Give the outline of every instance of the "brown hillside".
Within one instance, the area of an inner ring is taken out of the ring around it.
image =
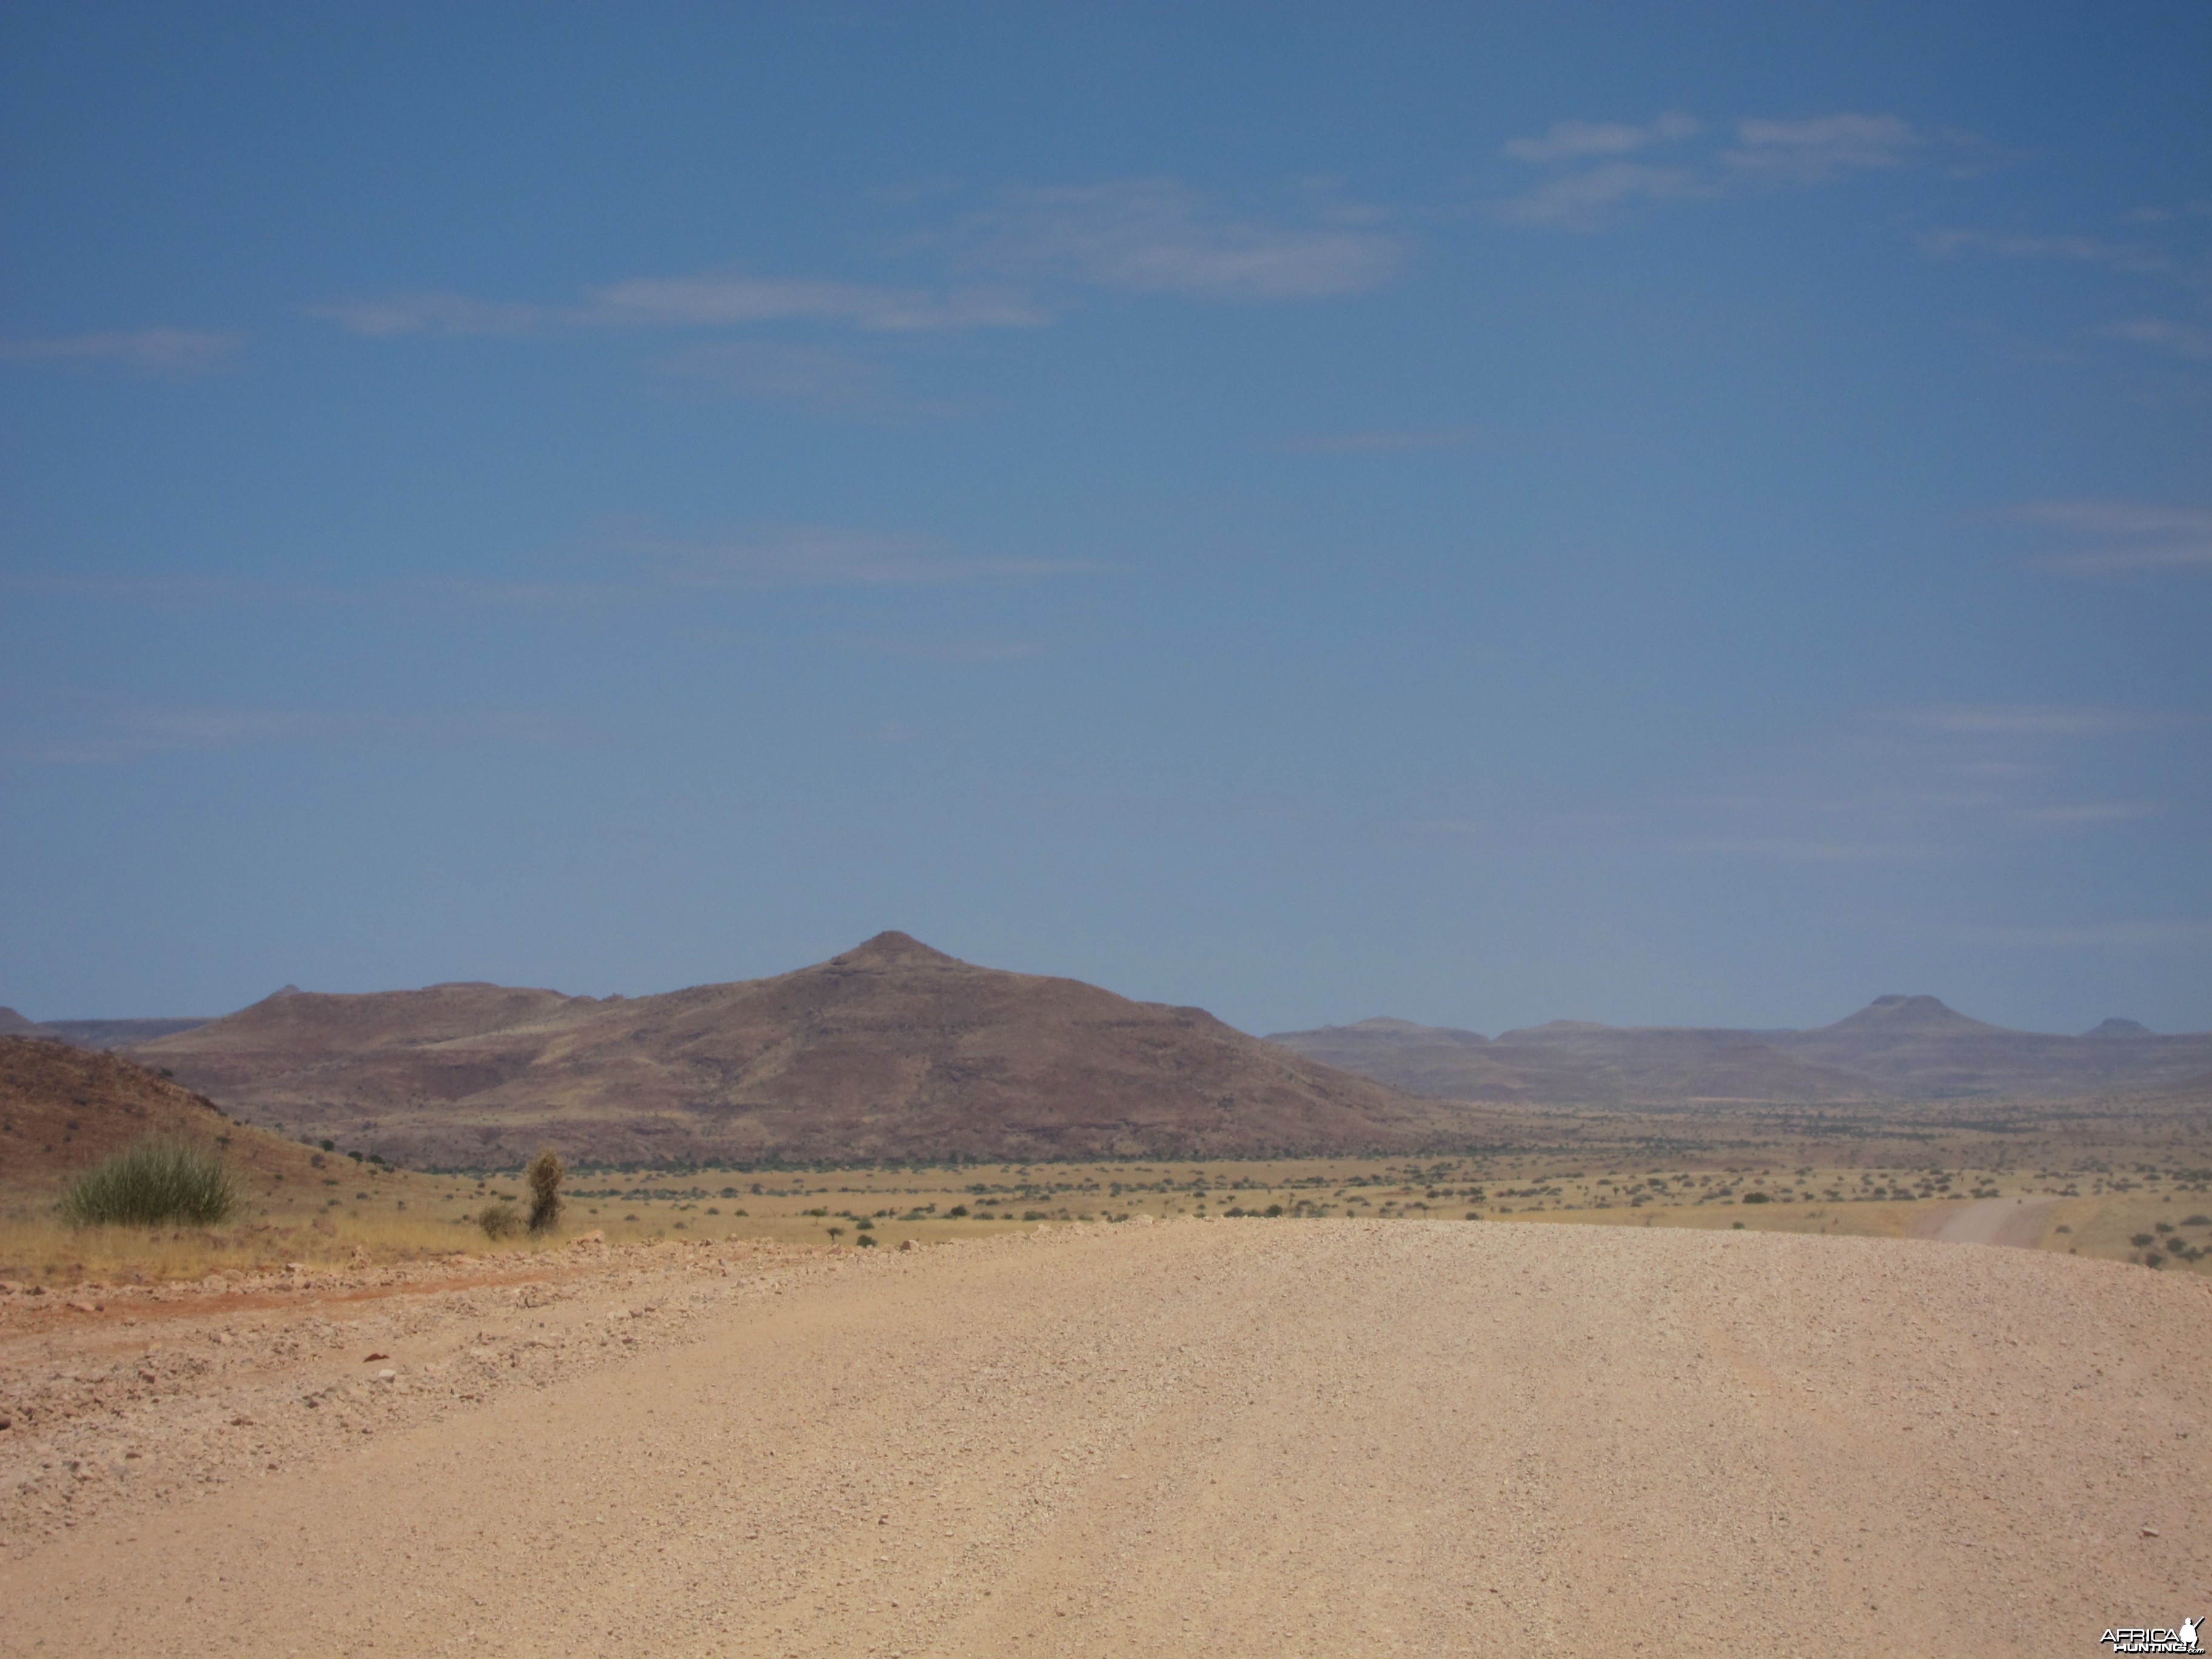
[[[231,1122],[210,1102],[139,1064],[108,1054],[77,1048],[51,1040],[0,1036],[0,1188],[14,1194],[55,1189],[62,1178],[149,1134],[181,1134],[223,1144],[233,1168],[258,1176],[307,1176],[310,1151],[250,1126]]]
[[[526,1157],[546,1138],[574,1157],[615,1161],[895,1160],[967,1157],[995,1160],[1109,1156],[1217,1156],[1411,1147],[1484,1139],[1486,1119],[1315,1063],[1235,1030],[1199,1009],[1136,1002],[1073,980],[981,969],[890,932],[826,963],[778,976],[624,1000],[466,985],[362,996],[286,995],[138,1049],[241,1114],[415,1164],[497,1165]]]

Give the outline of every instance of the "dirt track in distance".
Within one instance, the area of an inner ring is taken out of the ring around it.
[[[1912,1236],[1943,1242],[2031,1249],[2039,1246],[2045,1228],[2057,1202],[2054,1200],[1989,1199],[1972,1201],[1954,1211],[1929,1215],[1923,1228],[1916,1224]]]
[[[318,1389],[362,1363],[345,1338],[286,1351],[286,1310],[220,1316],[161,1339],[255,1345],[253,1364],[207,1384],[206,1413],[264,1417],[279,1468],[156,1499],[123,1496],[40,1540],[40,1510],[13,1514],[18,1547],[0,1570],[0,1653],[796,1656],[1518,1654],[1558,1649],[1672,1655],[2089,1653],[2107,1626],[2178,1620],[2212,1589],[2212,1551],[2197,1517],[2212,1463],[2212,1286],[2100,1261],[1912,1242],[1468,1223],[1243,1221],[1099,1227],[933,1249],[769,1261],[719,1249],[663,1250],[647,1317],[635,1269],[570,1277],[546,1294],[363,1314],[404,1332],[387,1385]],[[92,1338],[45,1326],[9,1340],[0,1386],[15,1389]]]

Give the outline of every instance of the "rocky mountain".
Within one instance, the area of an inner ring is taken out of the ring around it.
[[[240,1115],[409,1163],[486,1166],[514,1163],[549,1139],[573,1158],[647,1162],[1222,1156],[1462,1145],[1489,1127],[1480,1114],[1413,1097],[1235,1031],[1200,1009],[1138,1002],[1073,980],[994,970],[959,961],[901,933],[886,933],[830,961],[782,975],[625,1000],[467,983],[364,995],[280,994],[219,1020],[135,1048]]]
[[[1620,1028],[1571,1020],[1508,1031],[1487,1041],[1476,1033],[1385,1019],[1273,1036],[1267,1040],[1410,1091],[1467,1100],[1591,1104],[1739,1100],[1783,1103],[1978,1097],[2069,1097],[2176,1088],[2212,1067],[2212,1033],[2161,1037],[2128,1020],[2109,1020],[2086,1036],[2011,1031],[1962,1015],[1930,995],[1887,995],[1834,1024],[1802,1031],[1753,1031],[1713,1028]]]

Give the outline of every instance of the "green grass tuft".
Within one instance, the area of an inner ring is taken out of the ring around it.
[[[62,1218],[70,1225],[151,1225],[179,1221],[208,1226],[228,1220],[239,1207],[239,1194],[219,1152],[189,1140],[149,1138],[89,1167],[69,1183],[61,1200]]]

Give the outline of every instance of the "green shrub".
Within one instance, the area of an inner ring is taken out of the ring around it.
[[[63,1218],[74,1226],[105,1224],[150,1225],[178,1221],[210,1226],[228,1219],[239,1207],[239,1194],[219,1153],[197,1143],[181,1139],[147,1139],[81,1172],[65,1188],[60,1205]]]
[[[486,1204],[474,1218],[487,1237],[495,1241],[511,1237],[522,1230],[523,1218],[511,1205],[502,1200]]]

